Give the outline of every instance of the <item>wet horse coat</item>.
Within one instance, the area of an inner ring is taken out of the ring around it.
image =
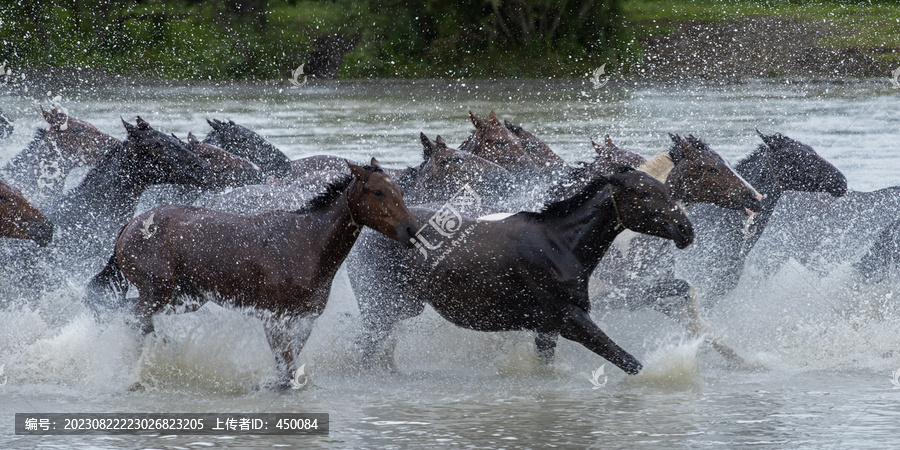
[[[638,373],[642,364],[607,337],[589,317],[588,280],[596,265],[615,237],[626,227],[675,240],[680,248],[689,245],[693,236],[690,223],[671,199],[662,184],[641,172],[628,171],[607,177],[599,176],[579,193],[566,200],[550,204],[540,213],[520,213],[499,221],[482,222],[465,216],[448,217],[447,209],[410,208],[421,223],[440,224],[429,235],[417,234],[418,242],[432,251],[451,228],[460,232],[453,242],[445,241],[444,253],[429,256],[429,252],[402,252],[396,244],[369,233],[364,236],[348,262],[348,273],[360,307],[365,329],[358,341],[365,361],[370,361],[374,352],[397,321],[420,314],[427,302],[446,319],[462,327],[482,331],[525,329],[538,332],[537,345],[545,359],[551,358],[557,334],[578,342],[630,373]]]
[[[139,298],[134,308],[145,333],[153,330],[152,315],[171,303],[178,294],[198,295],[209,291],[237,306],[251,307],[271,315],[266,327],[270,342],[281,365],[283,381],[287,382],[292,368],[294,341],[301,349],[312,329],[308,327],[298,336],[291,336],[283,325],[296,319],[313,320],[324,311],[334,276],[355,242],[362,226],[368,226],[395,240],[401,240],[406,246],[418,226],[403,202],[401,191],[380,169],[373,158],[371,167],[350,166],[352,174],[333,184],[303,210],[294,212],[276,211],[255,215],[241,215],[195,207],[175,205],[158,207],[138,216],[128,223],[117,240],[114,254],[105,268],[93,278],[88,288],[89,298],[94,303],[107,290],[118,292],[117,301],[122,303],[130,281],[138,288]]]

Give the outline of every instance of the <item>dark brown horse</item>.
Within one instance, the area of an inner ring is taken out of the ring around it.
[[[217,146],[199,141],[193,134],[189,133],[186,147],[203,160],[210,164],[212,175],[204,188],[209,189],[221,189],[259,183],[263,182],[263,173],[259,167],[248,159],[233,154]]]
[[[372,355],[397,321],[420,314],[427,302],[446,319],[462,327],[480,331],[531,330],[538,333],[537,346],[545,360],[551,359],[558,334],[580,343],[630,374],[640,372],[641,363],[617,345],[592,321],[589,315],[588,281],[598,262],[617,235],[626,228],[674,240],[679,249],[689,245],[693,238],[692,225],[662,184],[645,173],[627,168],[608,177],[600,175],[571,198],[547,205],[541,213],[522,212],[498,221],[484,221],[459,214],[458,205],[447,203],[439,210],[412,207],[411,211],[421,223],[428,223],[416,234],[417,252],[404,251],[395,243],[367,232],[348,262],[348,271],[364,322],[364,333],[358,341],[365,362],[370,362]]]
[[[19,187],[32,202],[45,207],[63,194],[66,177],[73,168],[96,165],[106,151],[121,144],[118,139],[102,132],[89,123],[64,114],[55,109],[48,111],[41,109],[42,116],[50,126],[48,129],[38,129],[33,140],[26,149],[18,153],[2,170],[3,177],[11,183]]]
[[[53,233],[53,224],[39,209],[33,206],[24,198],[19,190],[0,180],[0,237],[7,238],[33,240],[40,246],[46,246],[52,241]]]
[[[692,209],[691,214],[698,226],[698,244],[688,252],[679,252],[678,259],[684,259],[690,269],[686,277],[701,290],[706,306],[711,306],[736,287],[743,271],[745,259],[764,231],[781,197],[786,191],[819,192],[827,193],[834,197],[842,197],[847,191],[847,180],[841,172],[818,154],[812,147],[781,134],[765,135],[757,131],[763,142],[755,151],[736,164],[735,171],[746,179],[764,195],[761,211],[750,220],[741,212],[723,209],[713,205],[701,204]],[[791,224],[791,229],[796,233],[796,228]]]
[[[231,153],[245,158],[256,163],[267,176],[283,177],[291,173],[291,164],[289,158],[275,146],[253,131],[232,121],[225,122],[217,120],[206,120],[213,130],[204,138],[203,142],[217,146]]]
[[[500,122],[495,112],[491,111],[487,119],[481,119],[470,111],[469,115],[475,129],[469,137],[460,145],[459,149],[481,157],[497,164],[505,168],[521,179],[523,179],[546,172],[549,164],[553,165],[558,164],[560,158],[551,152],[552,157],[529,149],[525,142]]]
[[[651,236],[625,232],[618,237],[613,248],[600,263],[593,276],[594,284],[592,291],[593,301],[609,308],[639,309],[649,307],[657,310],[683,323],[691,334],[711,333],[711,329],[700,317],[695,291],[689,283],[675,275],[674,252],[667,241]],[[680,202],[714,204],[726,209],[753,211],[760,211],[762,196],[741,177],[716,153],[701,140],[691,136],[684,138],[677,135],[670,135],[673,141],[671,148],[640,164],[639,170],[644,170],[667,185],[673,198]],[[605,147],[598,149],[598,159],[588,167],[595,169],[624,161],[637,162],[638,155],[617,148],[607,136]],[[742,361],[731,348],[710,335],[712,345],[733,363]]]
[[[288,381],[292,367],[294,346],[299,350],[308,338],[312,321],[324,311],[334,276],[355,242],[362,227],[368,226],[408,247],[418,225],[402,200],[402,192],[379,167],[374,157],[370,166],[365,167],[349,164],[351,174],[334,184],[302,210],[294,212],[271,212],[258,215],[239,215],[189,206],[162,206],[139,215],[124,228],[117,241],[115,251],[106,268],[91,281],[89,292],[95,293],[111,286],[117,288],[123,298],[129,281],[137,287],[140,296],[134,308],[145,333],[153,330],[151,316],[171,303],[179,293],[193,295],[209,291],[238,306],[255,308],[272,314],[267,325],[267,335]],[[281,325],[292,319],[305,319],[307,326],[300,336],[290,336]]]

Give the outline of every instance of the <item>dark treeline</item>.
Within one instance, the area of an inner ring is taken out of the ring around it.
[[[283,78],[303,62],[307,74],[328,78],[338,75],[349,77],[384,76],[430,77],[511,76],[580,76],[603,62],[621,61],[631,53],[623,36],[621,1],[509,0],[331,1],[269,0],[41,0],[33,1],[6,1],[0,7],[0,59],[12,66],[86,67],[126,74],[182,78]]]

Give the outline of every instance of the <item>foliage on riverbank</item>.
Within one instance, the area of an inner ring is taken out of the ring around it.
[[[681,59],[703,53],[702,46],[714,43],[695,38],[688,56],[677,50],[695,34],[711,28],[718,35],[728,32],[729,24],[755,23],[747,18],[770,17],[765,33],[786,31],[789,39],[796,35],[807,37],[802,53],[813,60],[796,70],[781,68],[741,71],[752,76],[775,76],[792,74],[869,76],[900,60],[900,1],[861,2],[737,1],[683,1],[618,0],[596,1],[472,0],[374,1],[326,0],[71,0],[66,1],[41,0],[0,4],[0,60],[12,67],[85,67],[109,72],[165,78],[272,79],[288,77],[291,70],[306,62],[305,73],[323,77],[581,77],[605,62],[609,73],[653,76],[661,70],[647,71],[655,59],[668,58],[675,67]],[[782,50],[785,58],[795,58],[787,44]],[[824,58],[823,69],[817,69],[816,58]],[[854,60],[848,64],[838,64],[840,58]],[[686,38],[665,41],[682,33]],[[703,76],[720,76],[715,70]],[[765,41],[746,45],[766,46]]]

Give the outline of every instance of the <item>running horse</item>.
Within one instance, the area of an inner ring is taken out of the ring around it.
[[[212,127],[212,131],[204,138],[203,142],[219,147],[230,153],[247,159],[258,165],[266,176],[282,177],[291,173],[291,163],[288,157],[276,147],[255,132],[230,120],[226,122],[207,119],[208,124]]]
[[[0,180],[0,237],[18,239],[32,240],[42,247],[46,246],[52,241],[54,225],[40,210],[29,203],[24,197],[19,190]]]
[[[589,279],[601,258],[618,234],[626,228],[674,240],[680,249],[693,241],[692,224],[669,195],[664,185],[643,172],[624,168],[609,176],[599,175],[580,191],[568,199],[546,205],[542,212],[523,212],[498,220],[481,220],[459,214],[447,205],[439,209],[411,207],[411,211],[420,223],[429,223],[416,234],[416,243],[428,245],[415,252],[404,251],[396,243],[367,232],[347,264],[350,280],[360,308],[364,330],[358,341],[364,363],[371,363],[374,353],[397,321],[418,315],[428,303],[444,318],[461,327],[480,331],[530,330],[538,333],[536,343],[541,354],[552,354],[559,335],[583,345],[631,375],[642,369],[640,362],[610,339],[590,318]]]
[[[130,281],[138,288],[139,298],[134,308],[144,333],[153,332],[152,315],[168,305],[180,294],[196,296],[203,292],[212,292],[240,307],[251,307],[271,314],[266,323],[267,336],[278,360],[285,384],[290,379],[295,343],[299,352],[309,336],[313,320],[324,311],[334,276],[353,246],[362,227],[367,226],[408,247],[418,226],[402,199],[402,192],[381,169],[373,157],[370,167],[348,163],[351,174],[332,184],[304,208],[294,212],[276,211],[255,215],[240,215],[196,207],[173,205],[159,207],[137,216],[125,226],[116,243],[115,250],[107,265],[90,283],[88,290],[92,297],[112,288],[122,303]],[[286,325],[300,318],[305,326],[299,336],[289,336]]]
[[[833,197],[843,197],[847,191],[847,180],[843,174],[808,145],[781,134],[766,135],[756,130],[763,142],[757,149],[736,164],[735,171],[750,182],[763,195],[762,206],[759,213],[749,218],[744,214],[737,211],[727,210],[714,205],[702,204],[692,209],[692,217],[697,225],[698,245],[687,252],[679,252],[678,260],[684,259],[690,281],[701,289],[707,306],[712,306],[736,287],[743,271],[746,258],[761,236],[774,212],[781,197],[788,191],[828,193]]]
[[[73,168],[96,165],[106,151],[121,144],[118,139],[102,132],[93,125],[60,112],[55,108],[49,111],[40,108],[43,118],[50,125],[48,129],[39,128],[35,133],[34,139],[1,170],[6,180],[20,188],[33,203],[45,207],[63,195],[67,175]]]
[[[700,317],[696,292],[693,286],[675,274],[675,253],[667,241],[651,236],[626,231],[618,236],[612,248],[593,274],[592,301],[611,309],[616,308],[634,310],[648,307],[663,313],[681,323],[694,335],[707,334],[714,335],[713,330]],[[671,148],[647,160],[636,154],[617,148],[607,136],[605,146],[594,145],[598,153],[597,159],[586,168],[603,171],[608,165],[626,161],[638,164],[638,170],[643,170],[666,184],[673,198],[687,204],[706,203],[732,210],[742,210],[751,215],[760,210],[762,197],[756,190],[732,169],[725,160],[700,139],[690,135],[686,138],[670,134],[673,144]],[[732,363],[744,363],[735,351],[712,335],[710,344]]]
[[[487,119],[481,119],[469,110],[470,119],[476,128],[465,141],[460,145],[459,149],[481,157],[493,162],[508,170],[521,180],[532,180],[537,175],[543,181],[554,176],[557,171],[567,168],[565,161],[557,155],[545,144],[531,134],[526,132],[520,127],[511,124],[507,126],[501,123],[494,111],[490,112]]]

